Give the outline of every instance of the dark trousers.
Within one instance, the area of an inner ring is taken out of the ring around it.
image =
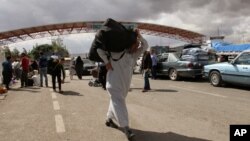
[[[11,73],[7,72],[2,72],[3,78],[3,84],[5,85],[6,89],[9,89],[9,85],[11,81],[12,75]]]
[[[28,81],[28,71],[22,70],[21,77],[21,87],[28,86],[28,83],[27,85]]]
[[[99,80],[102,85],[103,88],[106,89],[106,77],[107,73],[106,66],[100,66],[99,75]]]
[[[152,66],[151,71],[152,75],[152,79],[156,79],[156,66]]]
[[[59,91],[61,91],[61,74],[52,74],[52,82],[53,90],[56,90],[56,77],[57,79]]]
[[[147,71],[145,72],[144,73],[144,90],[150,90],[151,88],[150,89],[149,76],[149,72]]]

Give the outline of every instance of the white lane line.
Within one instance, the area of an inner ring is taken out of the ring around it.
[[[217,94],[207,92],[196,90],[189,89],[176,86],[171,86],[169,87],[174,87],[180,89],[193,92],[198,93],[207,94],[205,95],[210,95],[223,98],[227,98],[227,96],[225,96]]]
[[[56,99],[57,98],[56,93],[53,92],[51,93],[52,99]]]
[[[60,110],[60,107],[58,101],[53,101],[53,106],[54,110]]]
[[[217,94],[207,92],[196,90],[189,89],[181,87],[175,86],[171,86],[169,87],[174,87],[180,89],[193,92],[198,93],[200,93],[213,96],[224,98],[227,98],[227,96],[225,96]],[[132,78],[137,80],[141,80],[143,79],[137,78]]]
[[[62,133],[65,132],[65,128],[62,115],[58,114],[59,115],[55,115],[56,128],[56,132],[58,133]]]

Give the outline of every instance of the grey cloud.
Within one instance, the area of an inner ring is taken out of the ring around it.
[[[136,0],[138,1],[130,0],[107,0],[103,1],[97,0],[70,0],[66,1],[58,0],[27,0],[23,1],[17,0],[0,0],[1,3],[0,8],[0,32],[15,29],[26,27],[58,23],[82,21],[91,21],[104,20],[109,17],[123,21],[141,21],[142,19],[147,20],[157,20],[162,12],[163,13],[174,15],[183,23],[181,28],[186,28],[184,24],[193,25],[198,28],[194,31],[209,35],[216,34],[218,27],[221,27],[227,35],[235,33],[235,27],[244,22],[246,18],[250,17],[250,11],[248,7],[250,7],[250,0]],[[217,24],[216,21],[222,21]],[[188,30],[194,30],[193,28]]]

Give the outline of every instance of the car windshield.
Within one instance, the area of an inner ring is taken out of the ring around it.
[[[249,66],[250,62],[250,53],[248,52],[244,52],[246,53],[243,53],[237,58],[236,63],[239,64],[248,64]]]

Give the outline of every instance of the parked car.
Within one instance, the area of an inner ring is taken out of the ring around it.
[[[185,53],[180,54],[182,55],[181,56],[177,53],[164,53],[160,55],[158,55],[158,60],[157,67],[156,72],[157,70],[157,75],[167,75],[172,80],[177,80],[181,77],[197,78],[201,78],[203,74],[203,66],[215,62],[215,56],[212,60],[209,53],[204,51],[200,51],[203,49],[197,49],[199,48],[195,49],[191,49],[194,51],[189,51],[189,53],[186,53],[188,52],[187,49]]]
[[[246,85],[250,86],[250,50],[246,50],[239,54],[236,58],[231,61],[222,63],[220,63],[209,65],[204,66],[204,75],[207,79],[208,77],[210,82],[213,86],[220,86],[224,83],[231,83],[241,85]]]
[[[96,68],[98,66],[90,60],[88,59],[82,59],[84,64],[83,65],[83,75],[90,75],[92,70]]]
[[[63,65],[65,70],[69,70],[71,63],[70,65],[71,61],[71,58],[69,57],[65,57],[64,60],[65,60]]]

